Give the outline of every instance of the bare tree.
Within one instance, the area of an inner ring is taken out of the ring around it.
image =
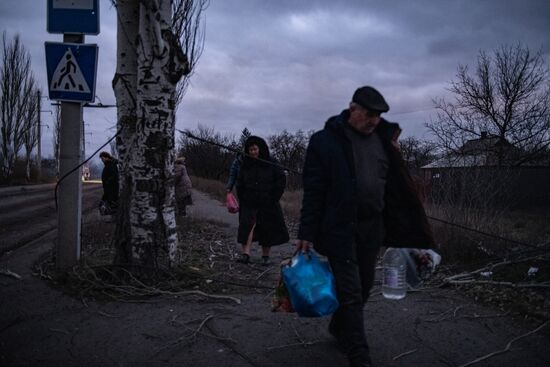
[[[8,180],[11,176],[15,161],[19,152],[23,145],[23,134],[25,131],[26,114],[30,104],[34,102],[34,78],[31,69],[31,60],[29,54],[21,43],[18,35],[8,42],[6,33],[4,32],[2,38],[2,62],[0,66],[0,101],[1,109],[0,130],[1,134],[0,141],[0,179]]]
[[[159,267],[159,255],[166,252],[170,261],[175,260],[178,248],[174,206],[173,168],[175,145],[175,110],[177,103],[177,86],[182,77],[190,73],[190,66],[177,34],[173,31],[172,12],[175,1],[163,0],[121,0],[113,2],[118,9],[117,69],[113,82],[113,88],[117,99],[118,115],[117,151],[119,156],[120,186],[120,204],[117,225],[115,262],[122,264],[138,263],[148,268]],[[187,0],[188,6],[193,9],[194,0]]]
[[[436,143],[419,139],[413,137],[409,137],[399,140],[400,149],[403,157],[412,172],[418,172],[419,169],[433,161],[436,157],[435,153],[436,149]]]
[[[449,152],[459,153],[462,145],[468,140],[479,138],[488,134],[498,137],[500,142],[495,153],[499,165],[518,165],[535,161],[550,146],[550,71],[541,51],[532,54],[528,48],[519,44],[515,47],[501,46],[491,54],[481,51],[477,61],[477,67],[472,75],[467,65],[459,65],[456,80],[451,82],[449,90],[455,95],[455,101],[451,102],[441,99],[433,100],[438,111],[437,118],[426,125],[435,136],[439,145]],[[516,153],[512,161],[506,152],[507,143],[513,144]]]
[[[32,161],[31,157],[33,149],[37,146],[38,140],[38,135],[39,121],[38,114],[40,113],[39,98],[39,92],[33,80],[32,86],[33,84],[31,94],[38,97],[34,100],[31,98],[24,112],[24,120],[23,141],[25,149],[25,176],[27,182],[29,182],[31,178],[31,165]]]
[[[280,164],[289,169],[288,174],[287,186],[292,189],[295,189],[301,187],[301,176],[296,172],[301,172],[303,165],[308,142],[311,134],[300,130],[293,134],[284,129],[281,133],[269,137],[268,139],[271,155]]]
[[[202,22],[203,18],[203,13],[209,5],[209,0],[176,0],[172,2],[172,30],[174,35],[178,38],[182,51],[187,57],[189,68],[189,73],[184,75],[178,83],[176,91],[176,110],[189,86],[190,79],[194,73],[195,67],[202,54],[205,40],[205,28]]]
[[[220,145],[227,146],[235,150],[242,150],[241,146],[232,135],[224,135],[214,130],[214,128],[198,124],[197,129],[189,131],[195,136],[201,139],[212,142],[218,145],[211,144],[204,141],[197,140],[182,136],[179,141],[179,150],[180,154],[186,157],[186,164],[190,173],[196,176],[210,179],[223,180],[227,177],[229,166],[235,155],[234,153],[220,147]]]
[[[241,134],[239,140],[239,149],[244,149],[245,143],[248,138],[252,135],[251,131],[247,128],[245,126],[241,132]]]

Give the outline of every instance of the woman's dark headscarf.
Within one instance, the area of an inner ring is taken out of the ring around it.
[[[268,146],[265,140],[257,136],[249,136],[245,142],[244,146],[245,158],[249,158],[244,161],[249,161],[253,159],[245,155],[249,154],[248,153],[249,148],[254,145],[258,146],[259,150],[259,158],[263,160],[270,160],[270,155]]]

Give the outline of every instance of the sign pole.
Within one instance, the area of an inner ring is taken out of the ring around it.
[[[81,167],[73,172],[60,183],[58,190],[58,227],[57,250],[57,268],[65,269],[76,265],[80,259],[81,245],[80,241],[81,231],[81,202],[82,196]],[[80,145],[83,126],[83,112],[82,103],[61,101],[61,109],[59,159],[61,177],[80,165],[82,158]],[[84,34],[64,34],[63,41],[67,43],[84,43]]]
[[[77,265],[80,259],[81,247],[82,186],[80,165],[83,159],[83,152],[81,148],[83,132],[83,102],[95,100],[95,79],[97,67],[97,45],[84,45],[84,34],[98,35],[99,31],[99,0],[47,0],[47,29],[49,33],[63,33],[63,44],[45,42],[49,99],[61,101],[61,117],[59,135],[59,162],[60,178],[64,179],[58,183],[58,228],[56,265],[58,269],[65,269]]]

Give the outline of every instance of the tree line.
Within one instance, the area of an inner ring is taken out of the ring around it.
[[[234,159],[240,154],[244,152],[244,140],[253,133],[245,127],[239,137],[234,134],[222,134],[211,127],[200,125],[195,129],[190,130],[191,135],[195,136],[201,140],[182,135],[178,141],[178,154],[184,156],[190,173],[199,177],[223,181],[227,180],[229,167]],[[313,132],[300,130],[294,132],[284,131],[264,137],[268,143],[271,157],[280,165],[286,168],[287,174],[287,188],[292,189],[301,188],[301,177],[297,173],[301,171],[309,138]]]
[[[0,129],[0,182],[8,182],[12,177],[15,165],[20,153],[24,150],[25,170],[26,181],[30,181],[31,159],[32,150],[38,145],[38,136],[40,105],[40,89],[32,71],[30,54],[25,48],[17,34],[10,41],[4,31],[2,37],[2,57],[0,65],[0,104],[1,108]]]

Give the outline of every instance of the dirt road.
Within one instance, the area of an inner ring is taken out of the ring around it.
[[[326,330],[329,318],[300,318],[293,314],[272,313],[269,306],[271,295],[269,291],[252,294],[231,294],[241,300],[241,304],[202,298],[177,296],[152,298],[140,303],[114,302],[98,302],[70,297],[32,274],[31,266],[38,256],[53,245],[47,237],[0,257],[0,269],[8,269],[19,275],[22,279],[0,276],[0,366],[234,366],[347,366],[347,362]],[[513,340],[507,351],[484,359],[475,366],[550,366],[548,325],[533,333],[543,323],[539,320],[528,320],[513,317],[508,311],[481,306],[454,289],[426,289],[409,294],[401,301],[384,300],[377,287],[365,310],[366,326],[375,366],[464,366],[469,362],[505,348]],[[195,205],[190,215],[228,223],[227,231],[235,232],[236,216],[228,215],[219,203],[200,193],[194,193]],[[276,259],[287,256],[292,250],[291,246],[279,246],[275,254]]]

